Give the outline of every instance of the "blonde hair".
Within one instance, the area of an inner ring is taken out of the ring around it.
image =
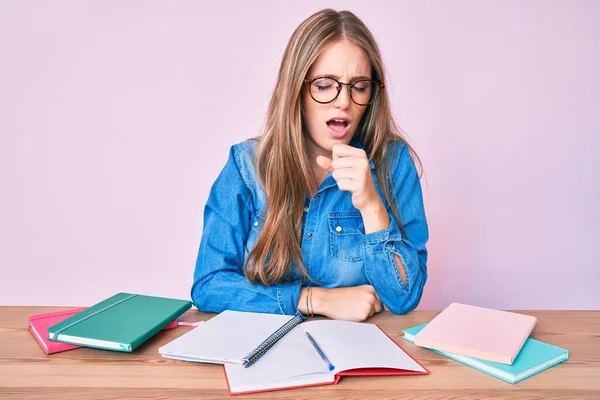
[[[307,149],[307,133],[304,128],[301,96],[304,82],[310,68],[320,54],[330,45],[341,40],[348,40],[363,50],[371,61],[372,78],[384,83],[384,69],[379,49],[372,34],[362,21],[351,12],[325,9],[312,15],[301,23],[293,33],[284,52],[274,90],[268,108],[264,129],[258,138],[257,165],[258,174],[267,196],[268,209],[261,233],[246,260],[245,274],[250,281],[266,285],[281,282],[295,263],[304,276],[309,277],[302,259],[301,243],[302,215],[307,194],[313,194],[318,188],[312,171]],[[392,116],[389,99],[384,89],[375,102],[367,107],[353,137],[364,144],[365,150],[375,165],[375,172],[386,201],[391,206],[398,225],[403,229],[398,212],[390,194],[390,167],[386,150],[390,141],[400,141],[406,144],[420,165],[420,161],[401,133]]]

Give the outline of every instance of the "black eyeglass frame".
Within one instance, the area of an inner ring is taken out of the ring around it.
[[[379,96],[381,92],[385,87],[385,84],[375,79],[360,79],[352,83],[346,83],[342,82],[337,79],[330,76],[319,76],[317,77],[304,79],[304,83],[309,84],[309,93],[314,101],[321,104],[328,104],[334,102],[338,98],[343,86],[348,86],[351,100],[356,104],[360,106],[367,106],[372,104],[376,101]],[[334,81],[338,84],[337,89],[337,93],[333,99],[329,101],[325,102],[320,101],[315,99],[312,93],[312,83],[319,79],[330,79]],[[352,93],[354,86],[358,83],[367,81],[373,83],[379,88],[374,96],[372,93],[370,103],[363,104],[359,103],[353,98]]]

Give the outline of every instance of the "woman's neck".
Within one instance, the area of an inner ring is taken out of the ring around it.
[[[323,156],[332,159],[332,153],[326,151],[317,145],[311,139],[309,142],[308,149],[310,164],[317,188],[321,185],[328,175],[328,171],[323,169],[318,165],[316,160],[318,156]]]
[[[329,172],[319,167],[315,161],[312,167],[313,169],[313,176],[314,176],[317,187],[317,188],[320,187],[323,182],[326,178],[328,173]]]

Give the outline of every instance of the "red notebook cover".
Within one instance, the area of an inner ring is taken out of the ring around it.
[[[79,348],[80,346],[48,340],[48,328],[86,309],[86,307],[63,311],[53,312],[33,315],[28,318],[28,325],[30,331],[39,344],[43,351],[47,354],[52,354]],[[177,327],[179,322],[173,321],[164,327],[163,330]]]
[[[319,383],[295,386],[290,386],[283,388],[266,389],[262,390],[233,393],[232,394],[225,370],[224,365],[223,367],[226,382],[230,395],[234,396],[284,390],[294,389],[308,387],[323,386],[332,384],[334,385],[338,384],[342,376],[385,376],[398,375],[396,376],[405,375],[427,375],[431,372],[424,367],[423,367],[427,372],[412,371],[396,369],[382,368],[357,369],[353,370],[345,371],[338,373],[333,383]],[[415,360],[420,365],[422,365]]]

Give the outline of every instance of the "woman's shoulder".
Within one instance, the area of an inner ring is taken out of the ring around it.
[[[392,139],[388,141],[386,151],[390,156],[394,158],[398,158],[402,157],[403,154],[408,152],[409,148],[407,144],[403,141],[399,139]]]
[[[258,147],[259,142],[257,138],[250,138],[243,141],[235,143],[231,147],[231,152],[237,159],[236,161],[248,160],[252,161],[256,158],[256,154]]]
[[[409,176],[415,175],[419,176],[421,166],[419,158],[413,150],[412,147],[403,140],[394,138],[388,141],[385,148],[385,163],[379,167],[384,169],[388,178],[394,180],[403,179]]]
[[[256,138],[251,138],[231,145],[229,159],[230,157],[230,162],[234,162],[244,182],[249,186],[255,186],[258,180],[255,167],[256,163],[256,156],[259,142]]]
[[[243,172],[245,170],[251,169],[255,164],[256,156],[258,148],[258,140],[254,138],[250,138],[240,142],[235,143],[229,147],[229,154],[230,162],[234,162],[238,169]]]
[[[386,154],[388,159],[392,164],[393,166],[397,166],[401,165],[411,167],[415,167],[416,163],[415,162],[416,155],[413,150],[411,146],[404,141],[399,139],[393,139],[388,142],[386,150]]]

